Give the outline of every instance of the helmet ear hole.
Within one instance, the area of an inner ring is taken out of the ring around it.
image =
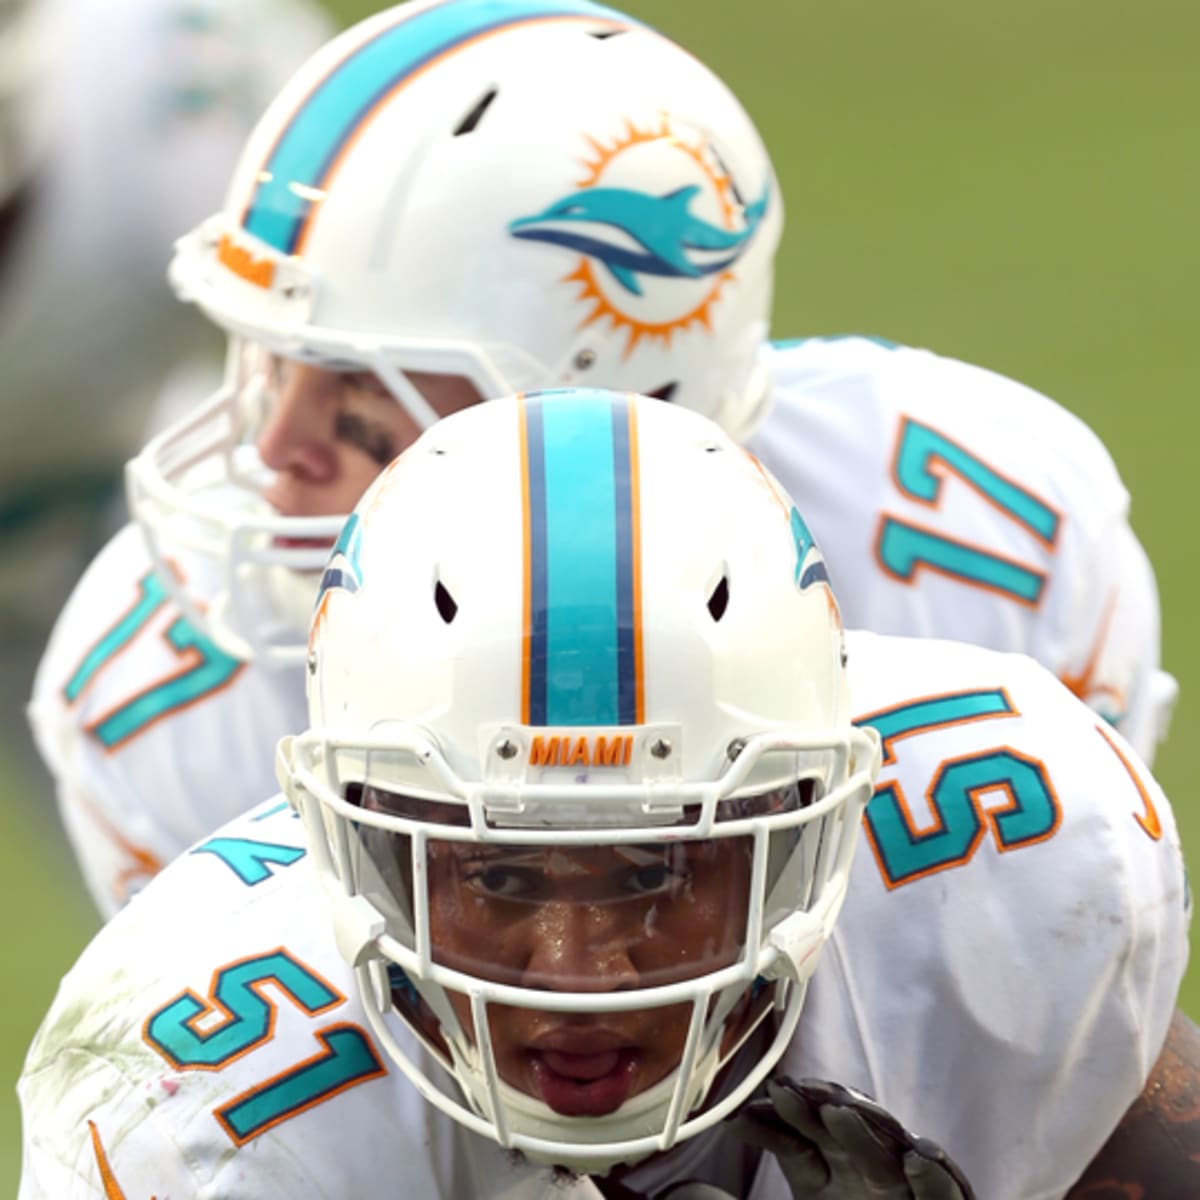
[[[711,593],[707,602],[708,610],[714,622],[719,622],[727,610],[729,599],[729,585],[727,575],[723,574]]]
[[[458,604],[440,580],[435,583],[434,598],[439,614],[447,625],[453,622],[458,610]]]

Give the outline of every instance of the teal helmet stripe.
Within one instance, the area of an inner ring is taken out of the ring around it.
[[[424,68],[475,38],[506,28],[535,21],[585,17],[635,28],[640,23],[611,8],[585,0],[452,0],[410,12],[404,5],[395,23],[382,29],[343,60],[309,93],[276,142],[259,172],[260,178],[242,219],[244,229],[284,254],[301,251],[305,226],[314,209],[313,191],[325,189],[341,151],[372,115],[381,100]]]
[[[530,629],[528,676],[528,722],[533,725],[568,726],[624,725],[637,723],[640,667],[636,625],[638,619],[634,497],[636,480],[629,435],[629,399],[604,392],[531,395],[525,405],[528,464]]]

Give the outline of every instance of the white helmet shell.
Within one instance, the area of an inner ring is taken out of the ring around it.
[[[878,766],[878,739],[850,723],[841,625],[821,557],[792,503],[756,461],[704,418],[648,398],[589,390],[500,399],[443,420],[387,469],[351,515],[325,573],[309,647],[309,730],[280,746],[280,782],[304,818],[333,909],[339,947],[357,971],[361,996],[379,1039],[428,1100],[470,1128],[536,1158],[589,1172],[658,1151],[719,1121],[749,1094],[782,1053],[797,1021],[807,980],[842,901],[859,821]],[[447,965],[431,932],[431,845],[448,838],[485,847],[506,843],[564,848],[707,844],[734,836],[755,847],[743,894],[735,898],[739,953],[668,982],[583,991],[549,990]],[[465,1026],[454,997],[471,997],[473,1029],[486,1030],[492,1006],[564,1013],[614,1014],[683,1005],[691,1012],[688,1048],[668,1075],[601,1117],[566,1116],[501,1076],[491,1041]],[[778,1018],[772,1041],[737,1084],[704,1107],[714,1079],[766,1012],[731,1044],[729,1024],[767,987]],[[379,812],[354,797],[374,788],[415,810]],[[365,847],[380,832],[399,837],[390,867]],[[415,1035],[437,1066],[433,1070],[410,1047]],[[429,817],[421,805],[458,817]]]
[[[650,393],[709,416],[738,438],[754,427],[767,391],[758,351],[768,329],[773,258],[782,226],[782,201],[769,158],[747,113],[715,75],[676,44],[613,9],[585,0],[445,0],[401,5],[375,15],[329,42],[284,88],[250,137],[222,211],[179,242],[170,275],[177,292],[234,336],[233,364],[242,340],[333,369],[368,370],[379,376],[423,427],[437,416],[404,372],[433,372],[467,378],[484,398],[535,388],[588,385]],[[182,423],[133,460],[129,502],[163,562],[183,527],[193,532],[192,549],[226,548],[219,569],[234,590],[240,576],[285,594],[278,572],[264,585],[261,568],[285,559],[272,546],[321,537],[330,527],[227,504],[224,511],[190,491],[185,476],[203,456],[225,456],[224,474],[238,484],[256,473],[235,473],[232,440],[246,429],[236,415],[236,371],[203,420]],[[223,594],[205,605],[181,598],[189,615],[229,652],[252,658],[268,640],[243,617],[264,605]],[[309,567],[292,552],[286,567]]]
[[[182,243],[171,273],[177,288],[226,328],[321,361],[360,362],[366,349],[379,349],[400,368],[467,374],[488,394],[537,386],[585,384],[653,393],[671,387],[671,400],[712,417],[737,437],[752,414],[757,351],[767,331],[772,261],[782,225],[782,201],[766,151],[742,105],[711,71],[670,41],[617,12],[583,0],[497,4],[490,0],[452,0],[392,8],[346,31],[315,56],[284,89],[254,131],[233,180],[224,213]]]

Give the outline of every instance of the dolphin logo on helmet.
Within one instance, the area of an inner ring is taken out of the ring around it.
[[[591,305],[579,328],[606,320],[613,329],[627,332],[626,359],[645,338],[669,347],[675,335],[696,326],[712,336],[712,312],[774,206],[769,171],[757,198],[749,202],[703,130],[665,112],[649,125],[639,125],[630,118],[605,141],[584,137],[590,153],[579,161],[586,172],[572,189],[537,212],[510,220],[506,229],[512,238],[558,247],[578,255],[576,266],[562,281],[580,286],[577,299]]]
[[[539,214],[514,220],[508,227],[513,236],[567,247],[599,261],[625,290],[639,297],[644,293],[638,274],[694,279],[722,272],[735,263],[758,228],[769,202],[769,184],[759,199],[745,209],[746,227],[740,231],[725,230],[693,214],[689,209],[702,189],[695,183],[658,197],[622,188],[590,188],[556,201]],[[571,225],[594,226],[596,232],[572,231]],[[705,252],[716,252],[717,257],[704,258]],[[629,246],[631,238],[640,249]]]
[[[789,516],[789,522],[796,550],[795,583],[802,591],[818,581],[829,585],[828,572],[822,555],[797,508],[792,505]]]
[[[324,594],[331,589],[340,588],[352,593],[356,593],[361,585],[361,570],[359,562],[362,528],[360,514],[352,513],[348,518],[330,554],[330,559],[321,579],[317,603],[319,607]]]

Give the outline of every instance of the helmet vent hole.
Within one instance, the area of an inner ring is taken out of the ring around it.
[[[498,93],[498,89],[492,88],[481,97],[456,128],[453,136],[457,137],[471,133],[477,128],[489,107],[495,99]]]
[[[589,36],[597,40],[606,40],[620,35],[628,31],[622,28],[616,29],[609,29],[589,31]]]
[[[458,610],[458,605],[440,579],[435,585],[434,594],[435,603],[440,616],[447,625],[453,622]]]
[[[719,622],[726,612],[729,601],[729,587],[727,575],[723,574],[710,595],[707,604],[708,610],[714,622]]]
[[[678,387],[678,382],[669,382],[653,390],[646,393],[650,398],[661,400],[665,402],[671,402]]]

